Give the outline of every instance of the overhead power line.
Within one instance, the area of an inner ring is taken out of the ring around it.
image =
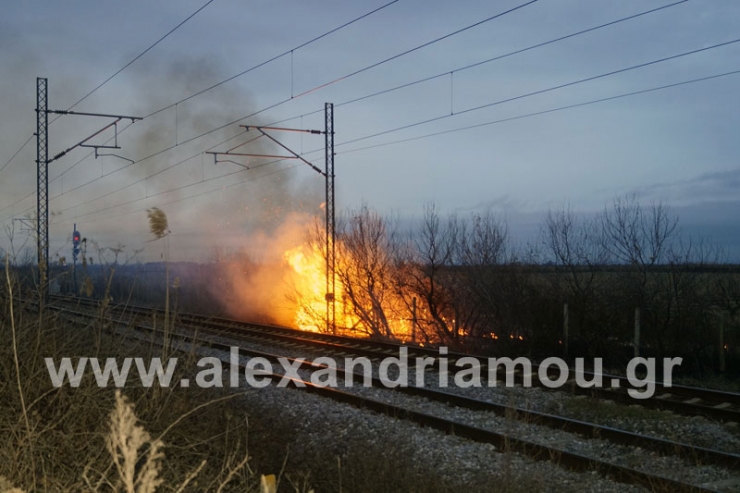
[[[291,96],[260,110],[247,115],[159,151],[136,161],[140,162],[156,156],[182,145],[196,140],[209,134],[258,115],[264,112],[282,105],[292,100],[316,91],[340,81],[344,80],[381,65],[451,37],[520,9],[540,0],[531,0],[525,3],[472,24],[424,43],[413,48],[362,68],[337,79],[319,85],[295,96]],[[397,2],[398,0],[393,1],[317,37],[255,66],[205,89],[151,113],[144,118],[149,117],[180,104],[264,65],[318,40]]]
[[[94,198],[56,212],[62,214],[71,210],[94,202],[110,196],[140,183],[144,183],[149,179],[154,177],[160,174],[171,170],[203,154],[199,152],[159,170],[149,175],[115,190],[104,193]],[[247,170],[239,170],[233,173],[230,173],[199,181],[185,186],[160,192],[146,197],[137,199],[131,202],[142,200],[166,193],[182,189],[187,187],[204,183],[215,180]],[[238,134],[228,138],[206,149],[208,151],[244,135],[244,131]],[[272,164],[283,161],[279,159],[251,166],[250,169],[257,169]],[[240,144],[235,147],[240,147],[257,139],[251,139],[245,143]],[[60,197],[62,194],[52,197],[52,199]],[[114,206],[125,205],[129,202]]]
[[[164,35],[110,76],[68,108],[67,110],[71,110],[109,82],[127,68],[147,53],[191,19],[211,4],[215,0],[208,0],[207,2],[174,27]],[[33,133],[27,140],[0,169],[0,174],[3,171],[33,138]],[[60,117],[58,116],[50,122],[51,124]]]
[[[357,152],[374,148],[407,142],[436,136],[478,128],[490,125],[512,121],[586,106],[628,97],[711,80],[732,75],[740,74],[740,70],[727,72],[678,82],[597,99],[506,118],[469,126],[437,132],[415,137],[345,151],[341,154]],[[108,207],[104,209],[93,211],[61,222],[66,222],[77,220],[81,217],[86,217],[104,211],[152,198],[152,195]],[[161,192],[155,195],[160,195],[205,183],[201,181]],[[216,177],[205,181],[214,181],[221,178],[249,171],[244,169]],[[175,200],[177,202],[209,193],[216,190],[211,190]],[[255,168],[272,164],[279,161],[273,161],[255,166]],[[93,221],[108,220],[122,215],[99,219]],[[279,173],[298,166],[278,170]],[[126,215],[139,210],[121,214]],[[263,177],[268,175],[259,175]]]
[[[186,97],[150,113],[145,117],[150,117],[183,103],[253,71],[296,51],[359,21],[388,7],[398,2],[400,0],[393,0],[377,8],[351,20],[324,33],[270,58],[230,77]]]
[[[299,97],[311,93],[347,79],[414,52],[479,26],[535,3],[540,0],[531,0],[503,12],[494,15],[442,36],[436,38],[410,49],[382,60],[338,78],[332,80],[303,92],[295,97]]]
[[[339,146],[361,141],[407,129],[452,117],[507,103],[569,87],[607,77],[646,67],[687,56],[734,44],[740,42],[740,38],[693,50],[674,55],[669,56],[592,76],[561,84],[543,89],[496,101],[479,105],[459,111],[401,126],[354,139],[336,145]]]
[[[499,59],[510,56],[543,46],[589,32],[590,32],[631,19],[681,4],[686,2],[689,0],[683,0],[676,2],[625,17],[606,23],[596,26],[563,36],[518,50],[473,64],[455,69],[455,71],[463,70]],[[535,2],[528,2],[503,13],[487,18],[472,25],[436,39],[418,46],[412,50],[408,50],[398,55],[388,58],[383,61],[373,64],[358,71],[353,72],[337,80],[343,80],[353,75],[369,69],[391,60],[399,57],[423,47],[456,34],[487,21],[518,9]],[[268,109],[267,108],[256,113],[251,114],[239,119],[194,137],[179,144],[180,145],[195,140],[227,126],[232,125],[257,114]],[[359,98],[341,103],[337,106],[346,104],[389,92],[396,89],[424,81],[439,76],[439,75],[430,77],[394,88],[389,89]],[[139,160],[139,162],[152,158],[162,153],[171,150],[178,145],[174,145]],[[104,176],[100,177],[80,185],[64,193],[68,193],[100,179],[104,177]],[[290,100],[291,99],[286,99],[271,106],[270,108],[278,106]],[[107,176],[115,173],[129,166],[126,166],[106,175]],[[356,141],[356,140],[341,143],[343,145]],[[156,173],[160,173],[170,168],[168,167]],[[317,88],[324,87],[329,84],[323,84]],[[372,136],[368,136],[361,139],[371,138]],[[451,72],[446,72],[440,75],[444,75]],[[391,4],[387,4],[380,8],[382,8]],[[394,129],[393,131],[397,131],[401,129]],[[472,111],[472,109],[468,109],[467,111]],[[181,163],[178,163],[172,166],[175,166]],[[461,112],[455,113],[460,115]],[[132,186],[130,184],[125,187]],[[174,106],[174,104],[169,106],[170,107]],[[319,37],[314,39],[321,39]],[[195,95],[189,96],[194,97]],[[120,189],[113,192],[119,191]],[[386,131],[387,133],[391,131]],[[453,115],[445,115],[449,116]]]
[[[458,132],[470,130],[496,124],[528,118],[532,117],[595,104],[614,100],[658,91],[681,86],[720,78],[732,75],[740,74],[740,69],[728,72],[659,86],[655,87],[587,101],[515,116],[486,122],[417,136],[409,138],[392,141],[344,151],[340,154],[346,154],[392,145]]]
[[[243,118],[230,122],[181,142],[170,146],[131,163],[121,167],[111,172],[82,183],[67,191],[52,198],[54,199],[77,190],[95,182],[101,179],[118,173],[135,165],[151,159],[164,153],[183,145],[201,138],[214,132],[233,125],[244,119],[255,116],[276,106],[283,103],[285,100],[253,113]],[[158,173],[182,163],[182,161],[170,166],[166,167],[156,173]],[[202,153],[198,153],[185,160],[186,161]]]
[[[291,96],[269,106],[175,144],[146,156],[109,174],[114,174],[136,164],[146,161],[180,146],[191,142],[222,129],[236,124],[282,105],[292,100],[305,95],[339,81],[343,80],[413,52],[490,21],[534,3],[540,0],[530,0],[530,1],[508,10],[494,15],[447,34],[426,42],[416,47],[370,65],[331,82],[322,84],[310,90],[295,96]],[[398,1],[393,1],[309,41],[304,43],[293,49],[264,62],[260,66],[306,45],[316,41],[327,35],[351,24]],[[202,93],[248,72],[259,66],[255,66],[231,78],[161,109],[170,108]],[[97,177],[64,193],[69,193],[103,178]],[[89,156],[88,154],[83,160],[79,161],[51,181],[53,182]],[[147,116],[151,116],[161,111],[157,110]],[[127,127],[120,131],[119,135],[125,131]]]
[[[35,194],[36,190],[35,189],[30,192],[20,199],[0,209],[0,213],[1,212],[15,205],[32,196]]]
[[[146,119],[185,102],[220,86],[255,70],[322,39],[351,25],[396,3],[401,0],[393,0],[385,4],[338,26],[296,46],[286,51],[272,57],[228,78],[170,104],[153,111],[144,117]],[[249,118],[280,105],[295,98],[292,97],[282,101],[275,105],[268,107],[205,133],[198,135],[191,139],[181,142],[174,146],[169,147],[156,154],[140,159],[139,161],[145,160],[172,149],[180,145],[185,144],[228,126],[235,124],[245,119]],[[58,176],[50,181],[54,181],[74,168],[94,154],[90,153],[65,170]],[[123,134],[127,130],[128,126],[120,130],[119,134]]]
[[[431,76],[340,103],[335,104],[335,107],[343,106],[432,80],[457,72],[465,70],[508,57],[591,32],[610,26],[679,5],[687,2],[690,0],[681,0],[672,3],[624,17],[589,28],[572,33],[491,58]],[[147,116],[151,116],[166,110],[226,83],[297,50],[376,12],[389,6],[399,0],[395,0],[380,7],[300,45],[291,49],[209,87],[151,113]],[[108,79],[104,84],[152,48],[188,20],[209,4],[206,4],[167,34]],[[66,170],[65,173],[75,167],[91,155],[89,154]],[[73,107],[103,85],[101,85],[72,106]],[[308,116],[324,110],[317,110],[300,116]],[[289,121],[300,117],[292,117],[279,122]],[[6,167],[13,158],[11,158],[0,171]],[[390,58],[395,59],[400,55]],[[366,67],[363,71],[370,69]],[[28,140],[23,146],[27,145]],[[420,48],[416,47],[414,51]]]
[[[375,137],[392,133],[439,120],[485,108],[496,105],[529,97],[591,81],[605,77],[648,66],[685,56],[702,52],[740,42],[740,38],[737,39],[665,57],[655,60],[634,65],[620,69],[554,86],[536,91],[486,104],[476,106],[456,113],[448,114],[395,128],[354,139],[337,144],[337,147],[369,139]],[[163,150],[146,157],[145,160],[153,157],[167,150]],[[307,155],[318,151],[321,149],[318,149],[303,153]],[[127,167],[123,167],[110,174],[115,173]],[[79,188],[91,182],[89,182],[75,188]],[[101,178],[96,178],[94,181]]]
[[[16,152],[5,163],[0,169],[0,173],[6,169],[10,163],[26,146],[32,140],[35,135],[36,134],[32,134]]]
[[[246,172],[251,170],[241,169],[230,173],[198,182],[185,185],[144,197],[83,214],[70,219],[66,219],[57,223],[58,224],[74,221],[82,224],[100,221],[109,221],[112,219],[147,210],[150,207],[145,207],[113,216],[99,219],[94,219],[85,221],[84,218],[104,211],[121,207],[152,198],[157,196],[179,191],[194,186]],[[201,192],[174,200],[159,204],[162,206],[196,198],[207,194],[224,190],[247,182],[254,181],[299,167],[299,163],[290,166],[244,180]],[[261,165],[254,166],[253,169],[269,164],[273,164],[279,161],[274,161]]]
[[[339,107],[351,104],[434,80],[443,77],[447,76],[529,51],[549,45],[624,22],[686,3],[691,0],[682,0],[634,14],[562,36],[499,55],[490,58],[436,74],[418,79],[399,85],[361,96],[338,103],[335,103],[335,107]],[[271,125],[283,123],[300,118],[310,116],[322,112],[323,108],[317,110],[271,123]]]
[[[63,214],[65,212],[83,206],[110,196],[140,183],[144,183],[149,179],[154,177],[160,174],[173,169],[194,159],[203,153],[199,152],[190,156],[140,179],[126,185],[113,191],[106,192],[96,197],[70,207],[58,211]],[[207,149],[210,150],[243,134],[241,133]],[[51,199],[62,196],[60,195],[59,195]],[[202,183],[202,181],[196,183]]]
[[[661,58],[656,60],[635,65],[625,68],[590,77],[540,90],[514,97],[470,108],[457,113],[434,118],[373,134],[336,144],[340,146],[369,139],[375,137],[391,133],[445,118],[487,107],[540,94],[561,88],[567,87],[585,82],[639,68],[674,59],[676,58],[717,48],[738,42],[740,39],[736,39],[707,47],[686,52],[679,54]],[[690,83],[693,81],[687,81],[681,83],[664,86],[665,88]],[[602,99],[597,101],[568,106],[569,107],[575,107],[602,101]],[[716,75],[711,77],[698,79],[692,82],[718,77]],[[161,151],[145,158],[150,158],[165,151]],[[310,154],[319,150],[317,149],[303,154]],[[658,89],[650,89],[642,92],[650,92]],[[110,173],[114,174],[127,166]],[[603,100],[615,99],[616,97],[605,98]],[[75,189],[90,183],[89,182],[76,187]],[[548,112],[557,111],[558,109],[545,111]],[[526,117],[525,116],[511,118],[516,119]],[[542,114],[546,112],[538,112],[535,114]],[[164,171],[160,169],[157,173]],[[535,116],[533,114],[526,116]],[[623,95],[618,97],[626,97]],[[95,181],[101,178],[96,178]],[[503,120],[508,121],[509,119]]]
[[[210,5],[215,0],[208,0],[208,1],[182,21],[165,34],[143,51],[110,76],[68,108],[70,110],[75,107],[109,82],[115,77],[155,47],[161,42]]]

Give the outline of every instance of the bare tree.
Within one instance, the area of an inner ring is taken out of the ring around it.
[[[399,298],[396,294],[395,264],[392,255],[395,232],[380,215],[363,205],[359,210],[349,212],[347,216],[340,219],[338,228],[339,240],[337,246],[339,253],[339,261],[336,271],[345,299],[350,303],[352,311],[358,319],[362,330],[375,337],[394,338],[392,319],[401,319]]]
[[[604,232],[598,221],[576,216],[569,207],[557,210],[550,210],[546,218],[544,230],[544,242],[556,265],[562,267],[567,272],[567,276],[561,276],[567,287],[569,293],[585,300],[594,295],[599,272],[607,261],[609,254],[604,238]]]
[[[518,327],[514,327],[513,320],[505,314],[507,291],[514,284],[507,284],[510,279],[504,280],[504,272],[500,267],[511,260],[508,243],[508,228],[505,222],[498,219],[490,211],[483,214],[475,213],[467,220],[461,220],[458,228],[456,261],[463,269],[458,269],[461,275],[455,276],[458,313],[464,313],[465,325],[469,335],[481,337],[496,334],[509,336],[511,330],[517,331]]]
[[[612,278],[603,270],[611,256],[606,246],[604,226],[600,217],[592,218],[575,214],[568,206],[548,212],[541,234],[545,248],[555,267],[554,272],[547,274],[551,290],[550,297],[562,307],[562,303],[568,303],[568,309],[570,340],[569,344],[575,354],[599,353],[603,348],[607,339],[604,335],[614,336],[616,332],[611,321],[608,295]]]
[[[450,277],[456,250],[459,231],[459,224],[453,216],[444,226],[434,203],[425,206],[423,219],[420,228],[412,233],[411,237],[397,253],[397,263],[402,284],[399,290],[407,296],[419,299],[419,307],[416,320],[422,337],[430,341],[440,341],[447,344],[458,344],[461,337],[461,325],[454,301],[454,291],[451,287]]]
[[[618,197],[614,200],[611,209],[606,208],[601,216],[603,231],[603,246],[611,255],[616,262],[639,267],[643,270],[648,267],[664,261],[669,250],[678,224],[678,218],[670,212],[668,206],[663,203],[655,203],[646,209],[640,204],[636,195],[630,195],[622,197]]]
[[[613,263],[626,269],[620,277],[621,286],[619,290],[623,295],[623,303],[620,309],[626,318],[624,326],[630,325],[631,315],[635,308],[640,308],[644,335],[646,342],[653,336],[653,343],[660,347],[664,345],[660,326],[666,326],[661,320],[661,306],[660,299],[666,297],[666,290],[660,285],[662,280],[655,267],[666,264],[677,236],[678,219],[664,203],[654,203],[647,207],[641,205],[636,194],[616,198],[610,207],[606,208],[601,216],[604,246],[610,255],[610,259]]]

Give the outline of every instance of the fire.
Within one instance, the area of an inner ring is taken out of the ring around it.
[[[247,246],[240,254],[219,262],[219,277],[225,283],[214,287],[234,317],[295,327],[305,331],[326,332],[327,299],[325,233],[316,217],[305,214],[293,214],[272,231],[253,232],[243,241]],[[334,286],[335,327],[337,334],[431,344],[440,342],[440,325],[456,338],[466,334],[464,323],[451,311],[431,313],[429,302],[424,297],[426,288],[412,265],[398,263],[391,257],[387,245],[381,242],[373,243],[367,238],[382,238],[384,233],[370,216],[367,222],[371,235],[340,235],[336,242],[336,260]],[[499,335],[491,334],[491,338],[498,339]]]
[[[312,248],[308,243],[288,250],[284,254],[284,259],[292,269],[290,282],[295,292],[294,298],[296,303],[295,310],[295,325],[302,330],[317,332],[327,329],[325,323],[327,310],[326,291],[326,261],[321,251],[317,248]],[[338,279],[335,279],[335,325],[343,331],[357,325],[358,321],[356,317],[351,316],[350,311],[346,309],[346,302]]]
[[[296,325],[303,330],[318,332],[319,328],[317,324],[316,315],[326,310],[325,303],[319,303],[322,280],[322,274],[320,266],[305,253],[303,247],[299,246],[285,252],[284,257],[295,273],[294,280],[297,296],[297,304],[295,318]]]
[[[322,249],[314,245],[304,244],[287,250],[284,254],[284,259],[291,269],[290,282],[294,291],[295,310],[294,321],[298,329],[315,332],[326,330],[326,262]],[[350,260],[343,254],[344,250],[339,243],[337,249],[336,269],[343,272],[344,280],[339,274],[335,278],[335,322],[337,334],[358,335],[358,330],[361,334],[366,324],[358,312],[372,312],[372,307],[364,306],[358,311],[354,305],[365,300],[357,295],[352,299],[344,293],[342,281],[357,284],[359,279],[348,278],[352,270],[345,268]],[[384,300],[383,312],[393,337],[403,340],[410,340],[413,332],[413,324],[408,312],[405,308],[402,297],[389,289],[383,292]]]

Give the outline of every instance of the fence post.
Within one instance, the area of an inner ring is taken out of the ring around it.
[[[417,315],[417,301],[416,297],[412,297],[412,342],[416,343],[416,335]]]
[[[634,329],[634,356],[635,358],[639,357],[640,353],[640,332],[641,328],[640,323],[640,307],[635,308]]]
[[[568,303],[564,303],[563,308],[563,347],[564,357],[566,358],[568,357],[569,347],[568,343],[569,337],[569,314]]]
[[[725,364],[724,336],[724,328],[725,322],[724,324],[725,317],[721,315],[719,323],[719,370],[724,373],[726,369]]]

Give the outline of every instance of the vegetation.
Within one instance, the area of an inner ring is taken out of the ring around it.
[[[456,349],[503,355],[603,357],[607,366],[622,367],[635,353],[635,326],[639,325],[639,354],[646,357],[683,357],[683,376],[705,379],[718,372],[740,375],[740,267],[726,263],[719,250],[705,241],[682,236],[677,218],[665,204],[642,205],[634,196],[617,198],[598,215],[586,218],[566,208],[550,211],[543,224],[537,243],[521,245],[510,239],[506,222],[490,213],[442,216],[434,204],[427,207],[421,220],[402,228],[397,218],[383,217],[365,205],[338,218],[337,282],[342,298],[337,310],[341,329],[351,334],[423,344],[445,344]],[[263,277],[273,284],[280,283],[280,276],[258,276],[261,266],[245,252],[228,252],[215,247],[207,263],[136,262],[138,251],[128,256],[123,246],[101,247],[91,240],[77,269],[77,293],[98,298],[105,292],[116,302],[161,305],[169,299],[173,308],[213,315],[238,315],[233,307],[246,304],[236,296],[232,280],[236,275],[248,280]],[[49,273],[54,287],[65,293],[73,292],[72,268],[55,261]],[[166,215],[152,208],[149,221],[154,238],[168,242]],[[318,327],[323,327],[323,284],[319,301],[302,299],[298,292],[293,302],[307,306]],[[282,303],[271,292],[256,302],[263,310],[250,319],[269,323],[269,305]],[[308,243],[323,256],[325,233],[319,226],[310,232]],[[15,266],[23,287],[34,288],[32,265]],[[250,294],[266,291],[260,286]]]
[[[723,330],[723,355],[727,372],[740,373],[740,268],[723,263],[720,252],[706,243],[681,237],[677,219],[663,203],[645,207],[634,197],[618,198],[596,218],[581,217],[566,208],[549,212],[537,244],[516,247],[509,237],[506,223],[491,214],[451,215],[443,219],[434,205],[428,207],[422,220],[403,235],[393,219],[384,218],[366,207],[350,212],[340,221],[338,278],[355,322],[353,329],[374,337],[411,339],[409,325],[417,342],[445,344],[456,348],[510,355],[552,356],[555,348],[565,351],[564,328],[567,313],[568,357],[603,357],[609,365],[622,366],[634,355],[635,324],[640,324],[639,353],[646,357],[684,357],[683,371],[700,378],[720,368],[719,330]],[[320,248],[322,238],[314,234],[314,243]]]
[[[715,250],[680,237],[677,220],[663,204],[644,207],[632,198],[618,199],[597,218],[585,219],[564,208],[550,213],[543,227],[540,244],[514,247],[505,222],[490,214],[441,217],[434,205],[427,208],[422,221],[407,231],[366,207],[350,212],[339,221],[337,277],[354,330],[374,338],[410,340],[496,354],[552,355],[553,348],[563,347],[564,304],[568,306],[569,356],[599,356],[616,365],[631,357],[636,308],[641,326],[641,355],[685,357],[683,369],[702,379],[718,367],[717,330],[723,327],[727,373],[740,373],[740,270],[723,262]],[[173,348],[161,348],[111,331],[105,314],[111,298],[121,303],[165,303],[174,311],[185,304],[189,310],[215,313],[226,254],[220,253],[209,264],[161,263],[141,265],[120,246],[103,249],[92,241],[77,270],[77,294],[100,299],[100,316],[90,323],[73,323],[47,313],[40,317],[28,293],[37,289],[31,262],[4,266],[0,312],[0,373],[0,491],[170,491],[271,491],[271,478],[258,472],[278,473],[276,484],[283,491],[453,491],[458,487],[414,463],[411,452],[392,438],[366,442],[341,436],[342,449],[300,442],[294,420],[250,400],[248,395],[216,390],[128,386],[119,393],[88,378],[78,388],[52,387],[43,357],[168,357]],[[537,488],[541,478],[520,478],[508,473],[496,483],[506,492]],[[69,266],[58,262],[50,270],[51,283],[66,292],[73,281]],[[150,223],[154,237],[167,242],[166,215],[152,210]],[[234,255],[227,262],[248,276],[254,263],[244,255]],[[196,372],[192,353],[187,364],[178,366],[175,380]],[[320,249],[322,232],[317,230],[311,241]],[[481,490],[492,477],[480,477]]]
[[[113,332],[108,321],[101,316],[84,323],[48,313],[40,320],[33,298],[19,297],[12,271],[5,269],[8,282],[0,289],[0,337],[9,342],[0,349],[0,493],[22,493],[28,491],[70,492],[75,491],[141,493],[159,491],[318,492],[383,492],[387,491],[432,492],[459,491],[464,485],[435,473],[414,459],[410,442],[396,436],[376,437],[369,443],[363,435],[321,433],[325,441],[308,440],[296,433],[301,417],[270,408],[264,401],[249,399],[254,391],[240,392],[218,389],[144,387],[133,380],[120,390],[99,386],[90,374],[82,378],[79,387],[53,387],[43,358],[50,357],[58,363],[62,357],[114,357],[120,362],[125,357],[179,356],[174,382],[197,373],[193,354],[168,352],[166,348],[132,337],[132,327]],[[464,482],[469,491],[488,491],[493,483],[500,491],[519,492],[542,486],[545,478],[527,477],[508,471],[483,471]]]

